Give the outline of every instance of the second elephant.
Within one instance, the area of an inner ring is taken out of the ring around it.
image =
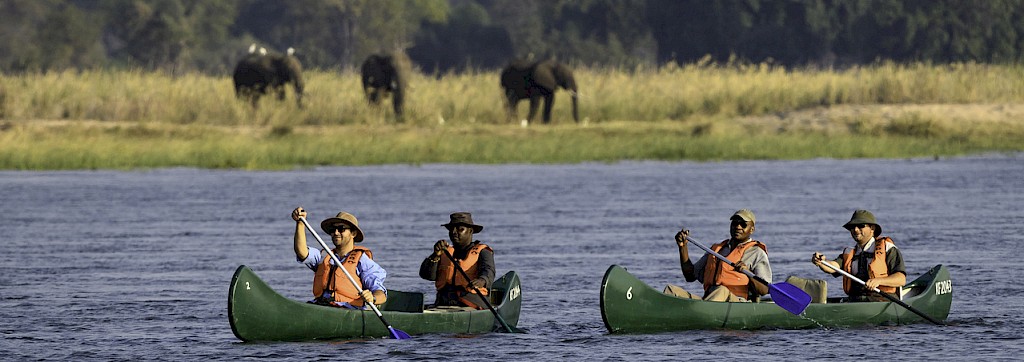
[[[402,119],[406,85],[406,72],[399,58],[393,55],[376,55],[371,55],[362,63],[361,70],[362,85],[368,101],[377,106],[382,100],[390,95],[395,115],[397,119]]]
[[[559,87],[568,90],[571,96],[573,119],[579,123],[577,104],[577,86],[571,70],[565,65],[553,60],[545,60],[531,63],[522,61],[514,61],[501,72],[501,85],[505,93],[507,104],[506,104],[510,117],[516,118],[516,107],[519,101],[525,99],[530,99],[530,109],[527,120],[532,123],[540,102],[544,101],[543,121],[545,124],[550,122],[555,92]]]

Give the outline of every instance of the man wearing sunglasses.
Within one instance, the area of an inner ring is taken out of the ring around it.
[[[891,238],[881,235],[882,230],[872,213],[866,210],[855,210],[850,221],[843,225],[850,233],[856,244],[854,250],[846,249],[840,256],[833,260],[826,260],[825,256],[817,252],[813,254],[812,261],[824,272],[837,277],[841,275],[834,269],[841,269],[866,282],[866,287],[844,276],[843,286],[851,301],[887,301],[887,299],[870,290],[875,288],[899,298],[898,290],[906,284],[906,274],[904,261],[901,253]]]
[[[495,275],[493,250],[483,242],[473,240],[473,234],[481,232],[484,226],[474,224],[470,212],[457,212],[451,214],[449,223],[441,225],[447,229],[451,245],[446,240],[439,240],[434,244],[433,251],[421,264],[419,274],[423,279],[434,281],[437,292],[435,306],[445,306],[466,307],[483,310],[487,305],[482,298],[487,297]],[[462,275],[459,268],[466,272],[469,280]]]
[[[343,211],[331,218],[321,221],[321,227],[330,237],[334,247],[333,251],[342,261],[333,260],[325,250],[309,247],[306,243],[305,227],[300,218],[306,218],[307,212],[301,207],[297,207],[290,216],[297,222],[293,240],[296,259],[315,272],[313,283],[313,292],[314,298],[310,303],[348,308],[363,309],[368,308],[367,302],[377,305],[383,304],[387,299],[387,292],[384,285],[387,273],[380,265],[373,261],[370,249],[354,244],[363,242],[363,234],[354,215]],[[362,285],[357,289],[346,276],[342,268]]]

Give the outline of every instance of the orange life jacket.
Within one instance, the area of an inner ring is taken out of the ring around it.
[[[885,277],[889,275],[886,263],[886,243],[892,243],[894,247],[895,245],[891,238],[883,236],[875,239],[873,260],[868,265],[868,279]],[[850,251],[844,250],[843,259],[843,270],[853,275],[852,266],[852,262],[855,251],[847,249]],[[845,292],[849,295],[854,284],[853,279],[843,276],[843,287]],[[896,287],[884,286],[879,285],[878,289],[884,292],[892,294],[896,292]]]
[[[703,281],[705,294],[716,285],[722,285],[728,288],[732,294],[744,298],[750,298],[749,282],[749,277],[745,274],[736,270],[723,261],[712,255],[709,255],[705,267]],[[725,257],[734,264],[740,261],[745,251],[749,248],[756,245],[767,253],[767,249],[765,245],[755,240],[740,245]],[[729,239],[713,245],[711,249],[716,252],[720,250],[729,243]]]
[[[315,298],[321,298],[324,292],[333,292],[333,301],[338,302],[344,302],[356,307],[362,307],[365,301],[360,297],[357,289],[337,266],[332,266],[329,262],[331,258],[328,256],[319,264],[316,270],[313,282],[313,293]],[[368,248],[361,246],[357,246],[344,257],[340,267],[345,268],[353,278],[359,281],[360,279],[357,273],[356,267],[361,257],[364,253],[372,260],[372,252]]]
[[[477,293],[475,288],[470,286],[470,280],[466,280],[456,269],[453,263],[446,257],[439,259],[437,270],[437,276],[435,282],[435,286],[439,290],[449,285],[453,285],[461,288],[468,293]],[[479,255],[484,249],[493,251],[490,247],[485,244],[480,243],[470,248],[464,260],[459,260],[459,264],[466,273],[472,280],[478,277],[479,272],[478,267]],[[481,295],[485,296],[488,295],[488,287],[480,288]],[[454,256],[454,248],[449,245],[448,252]]]

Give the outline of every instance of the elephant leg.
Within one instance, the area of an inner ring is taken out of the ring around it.
[[[513,92],[507,90],[505,101],[506,114],[507,118],[506,121],[514,121],[517,116],[517,106],[519,99],[515,96]]]
[[[299,82],[293,82],[293,88],[297,106],[300,109],[304,108],[303,107],[303,101],[302,103],[303,95],[303,89]]]
[[[579,124],[578,109],[577,105],[578,101],[578,96],[576,92],[572,91],[570,97],[571,95],[571,102],[573,117],[575,122]]]
[[[367,95],[369,103],[376,105],[379,103],[380,99],[379,89],[375,87],[371,87],[373,88],[369,88]]]
[[[401,120],[403,115],[402,112],[404,101],[404,97],[402,91],[395,91],[392,97],[393,105],[393,109],[397,119]]]
[[[528,122],[532,123],[537,112],[539,105],[542,100],[540,96],[535,95],[530,97],[530,106],[528,116],[527,118]]]
[[[554,93],[550,93],[552,94],[545,95],[543,99],[544,101],[543,118],[543,122],[546,124],[550,123],[551,118],[551,114],[554,102]]]

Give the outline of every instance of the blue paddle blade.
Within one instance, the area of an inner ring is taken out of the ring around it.
[[[777,305],[795,315],[800,315],[811,302],[811,296],[801,289],[791,284],[783,282],[769,285],[769,292],[773,300]]]
[[[389,330],[391,333],[391,337],[394,339],[411,339],[411,336],[406,333],[403,331],[394,328],[389,326]]]

